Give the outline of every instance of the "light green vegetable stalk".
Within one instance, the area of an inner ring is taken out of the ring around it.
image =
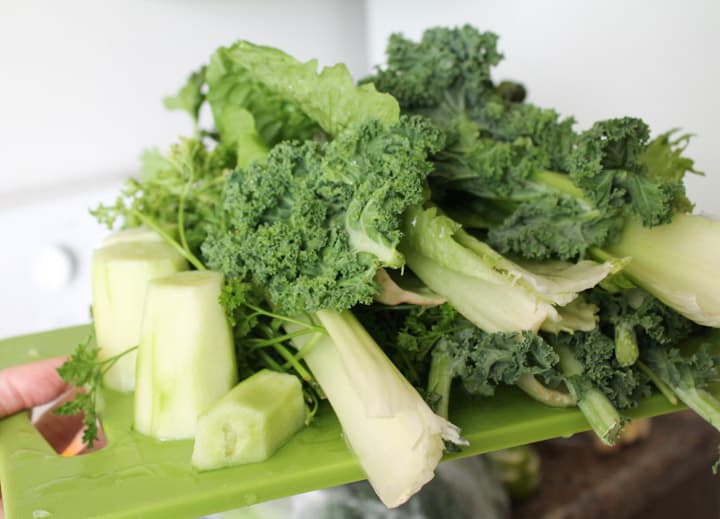
[[[568,314],[568,321],[557,308],[570,304],[577,299],[580,292],[595,285],[620,268],[625,262],[615,261],[600,263],[586,261],[575,264],[559,262],[515,264],[463,230],[461,226],[434,207],[427,208],[413,207],[405,213],[404,237],[401,248],[411,269],[430,288],[447,299],[458,311],[477,326],[488,332],[530,330],[535,331],[548,327],[551,331],[568,330],[589,330],[595,327],[594,314],[589,307]]]
[[[720,276],[720,222],[694,215],[676,214],[671,223],[654,227],[643,227],[637,220],[628,220],[619,240],[607,247],[607,251],[616,256],[630,256],[632,260],[625,268],[624,274],[638,285],[681,314],[697,323],[707,326],[720,327]]]
[[[445,419],[433,413],[427,404],[387,357],[363,327],[350,312],[338,312],[323,310],[315,314],[319,323],[327,330],[327,334],[303,335],[294,339],[310,369],[327,396],[341,424],[346,438],[379,498],[387,507],[397,507],[406,501],[433,477],[435,468],[443,455],[445,440],[460,445],[465,443],[460,437],[458,429]],[[300,328],[291,324],[285,327],[290,334]],[[389,464],[388,456],[393,458]]]

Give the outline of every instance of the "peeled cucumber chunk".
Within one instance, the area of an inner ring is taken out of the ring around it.
[[[101,246],[106,246],[124,242],[145,242],[149,241],[156,242],[165,242],[162,236],[153,230],[141,227],[133,228],[121,230],[113,233],[104,238]]]
[[[304,425],[305,413],[301,384],[295,376],[266,370],[261,370],[237,385],[234,389],[219,400],[198,419],[192,463],[198,470],[210,470],[233,465],[258,462],[267,459]]]
[[[186,261],[177,251],[163,241],[150,238],[149,231],[142,230],[142,239],[140,231],[111,239],[109,243],[94,251],[92,262],[92,308],[96,340],[100,350],[100,359],[107,359],[138,345],[140,334],[143,309],[148,282],[154,278],[163,277],[188,268]],[[132,352],[120,358],[107,372],[104,379],[106,386],[112,389],[125,392],[132,391],[135,385],[136,352]]]
[[[237,383],[236,359],[230,326],[219,300],[224,281],[222,273],[207,271],[187,271],[152,280],[148,285],[138,352],[134,412],[134,426],[137,431],[160,440],[187,439],[193,438],[198,417]]]

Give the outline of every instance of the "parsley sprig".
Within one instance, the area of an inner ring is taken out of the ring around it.
[[[86,341],[77,346],[68,360],[57,369],[62,380],[80,389],[72,400],[63,404],[56,409],[55,413],[61,415],[73,415],[83,412],[83,442],[92,447],[98,438],[98,427],[97,408],[98,394],[102,388],[104,375],[123,356],[137,349],[137,346],[128,349],[117,355],[101,360],[99,357],[100,349],[89,337]]]

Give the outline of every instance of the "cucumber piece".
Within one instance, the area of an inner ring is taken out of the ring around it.
[[[292,375],[265,370],[261,370],[243,381],[198,418],[192,461],[193,466],[200,470],[210,470],[233,465],[257,462],[267,459],[304,425],[305,409],[300,381]]]
[[[141,227],[136,228],[126,229],[112,233],[103,239],[102,246],[104,247],[118,243],[129,242],[144,242],[148,241],[157,242],[164,242],[162,236],[155,231]]]
[[[95,334],[101,359],[107,359],[138,345],[147,284],[152,279],[169,275],[188,268],[186,260],[166,242],[145,238],[139,241],[130,240],[128,234],[108,245],[94,250],[92,262],[92,306]],[[120,358],[106,373],[104,380],[105,386],[118,391],[133,391],[135,384],[136,353],[132,352]]]
[[[134,415],[134,428],[141,433],[163,440],[194,438],[197,417],[237,384],[237,366],[231,330],[219,300],[224,281],[222,273],[207,271],[187,271],[149,281],[142,323],[142,331],[138,350]]]

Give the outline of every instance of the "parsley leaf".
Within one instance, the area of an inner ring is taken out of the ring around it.
[[[133,347],[115,356],[101,360],[99,357],[100,349],[90,338],[77,346],[68,360],[57,369],[62,380],[80,389],[72,400],[56,408],[55,413],[59,415],[73,415],[83,413],[83,442],[91,447],[98,438],[98,424],[97,407],[98,393],[102,388],[104,375],[115,363],[120,358],[138,347]]]

